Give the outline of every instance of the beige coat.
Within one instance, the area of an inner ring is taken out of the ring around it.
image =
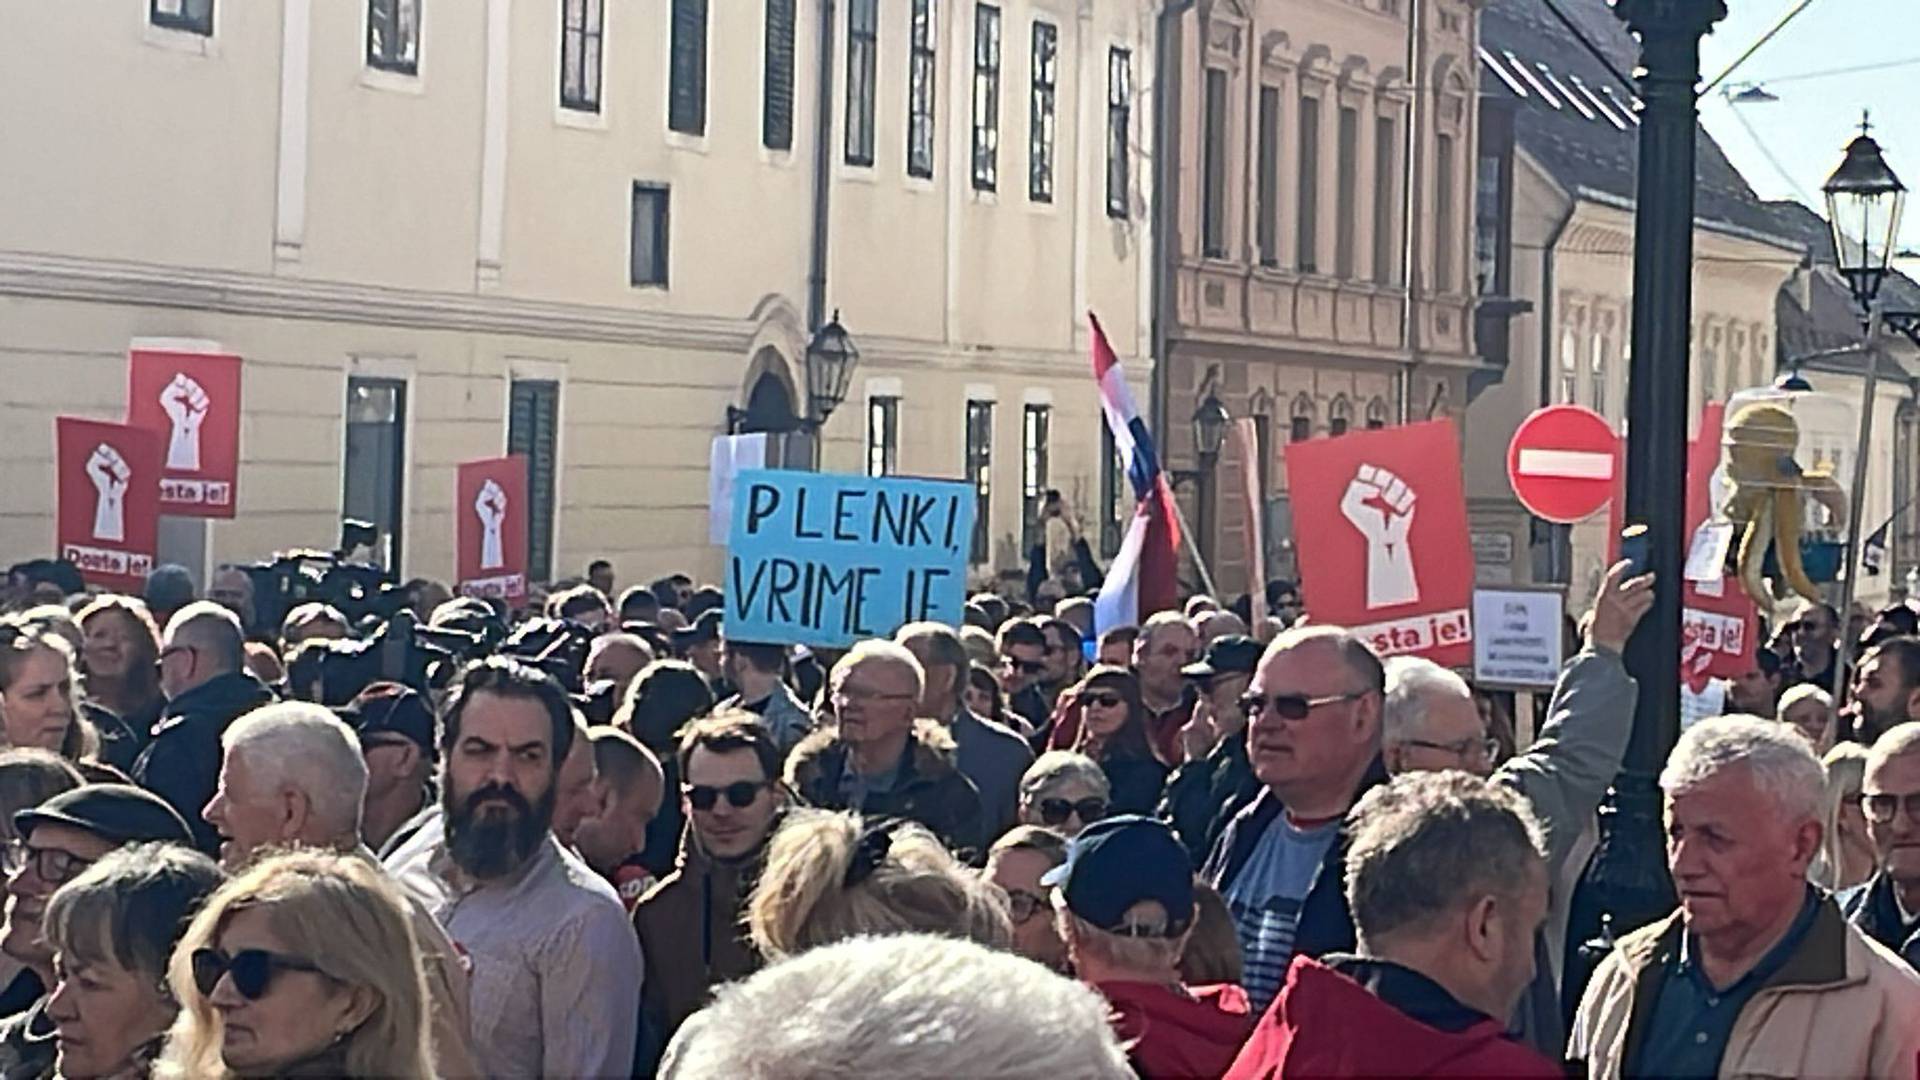
[[[1920,979],[1898,956],[1850,927],[1830,897],[1826,897],[1799,948],[1747,1003],[1735,1022],[1719,1068],[1719,1077],[1914,1077],[1920,1058]],[[1679,912],[1625,937],[1601,964],[1587,988],[1569,1040],[1568,1055],[1590,1078],[1620,1078],[1645,1032],[1663,972],[1678,949],[1683,928]],[[1642,1062],[1646,1069],[1658,1074],[1660,1062]]]

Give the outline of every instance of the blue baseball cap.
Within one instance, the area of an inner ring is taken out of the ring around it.
[[[1068,910],[1100,929],[1118,931],[1125,926],[1126,912],[1138,902],[1157,901],[1168,913],[1167,936],[1178,936],[1190,925],[1194,911],[1193,868],[1188,853],[1165,822],[1141,815],[1120,815],[1091,824],[1069,843],[1067,861],[1042,877],[1041,885],[1060,887]]]

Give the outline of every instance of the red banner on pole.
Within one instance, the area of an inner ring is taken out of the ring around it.
[[[1286,465],[1304,598],[1313,623],[1346,626],[1366,639],[1380,656],[1416,654],[1450,667],[1470,664],[1472,653],[1471,606],[1474,570],[1457,435],[1450,419],[1295,443],[1287,448]]]
[[[1256,423],[1251,417],[1234,420],[1232,430],[1235,450],[1240,462],[1242,478],[1241,493],[1247,523],[1248,593],[1250,598],[1252,621],[1249,632],[1264,641],[1264,623],[1267,616],[1266,596],[1263,471]]]
[[[454,509],[459,590],[463,595],[518,600],[526,596],[529,532],[527,459],[523,454],[463,463],[458,466]]]
[[[135,349],[130,352],[127,423],[157,433],[161,439],[163,473],[158,490],[161,512],[173,516],[233,519],[236,505],[241,405],[241,358],[235,355]]]
[[[56,418],[56,545],[61,558],[74,562],[90,585],[138,593],[153,568],[157,549],[158,499],[163,451],[161,437],[152,431],[127,425],[69,417]]]

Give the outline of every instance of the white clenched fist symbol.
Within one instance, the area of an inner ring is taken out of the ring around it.
[[[169,470],[197,471],[201,468],[200,431],[210,404],[209,396],[199,383],[184,373],[177,373],[161,393],[160,402],[172,425],[166,465]]]
[[[93,538],[102,541],[125,542],[125,497],[131,476],[131,469],[121,454],[109,444],[101,443],[95,448],[86,465],[86,474],[96,490],[96,509],[93,528]]]
[[[504,564],[502,537],[502,527],[506,517],[508,502],[505,491],[492,479],[486,479],[476,498],[474,508],[483,529],[481,556],[481,567],[488,570],[501,568]]]
[[[1408,538],[1416,507],[1416,494],[1400,479],[1385,468],[1362,464],[1349,484],[1341,500],[1342,513],[1367,541],[1367,602],[1369,609],[1414,602],[1420,597]]]

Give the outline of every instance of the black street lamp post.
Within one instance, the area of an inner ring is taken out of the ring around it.
[[[1727,12],[1721,0],[1616,0],[1615,11],[1641,41],[1641,63],[1636,77],[1642,102],[1635,211],[1631,353],[1628,384],[1625,522],[1648,526],[1649,569],[1657,576],[1655,604],[1627,645],[1625,661],[1638,683],[1635,720],[1623,767],[1601,815],[1602,841],[1586,878],[1589,926],[1597,913],[1604,937],[1636,928],[1670,911],[1675,899],[1663,856],[1662,808],[1656,778],[1678,736],[1687,422],[1699,46],[1702,38]]]
[[[1211,562],[1213,555],[1214,501],[1214,475],[1231,418],[1228,410],[1210,390],[1191,416],[1192,433],[1198,466],[1196,470],[1199,549],[1202,562]]]

